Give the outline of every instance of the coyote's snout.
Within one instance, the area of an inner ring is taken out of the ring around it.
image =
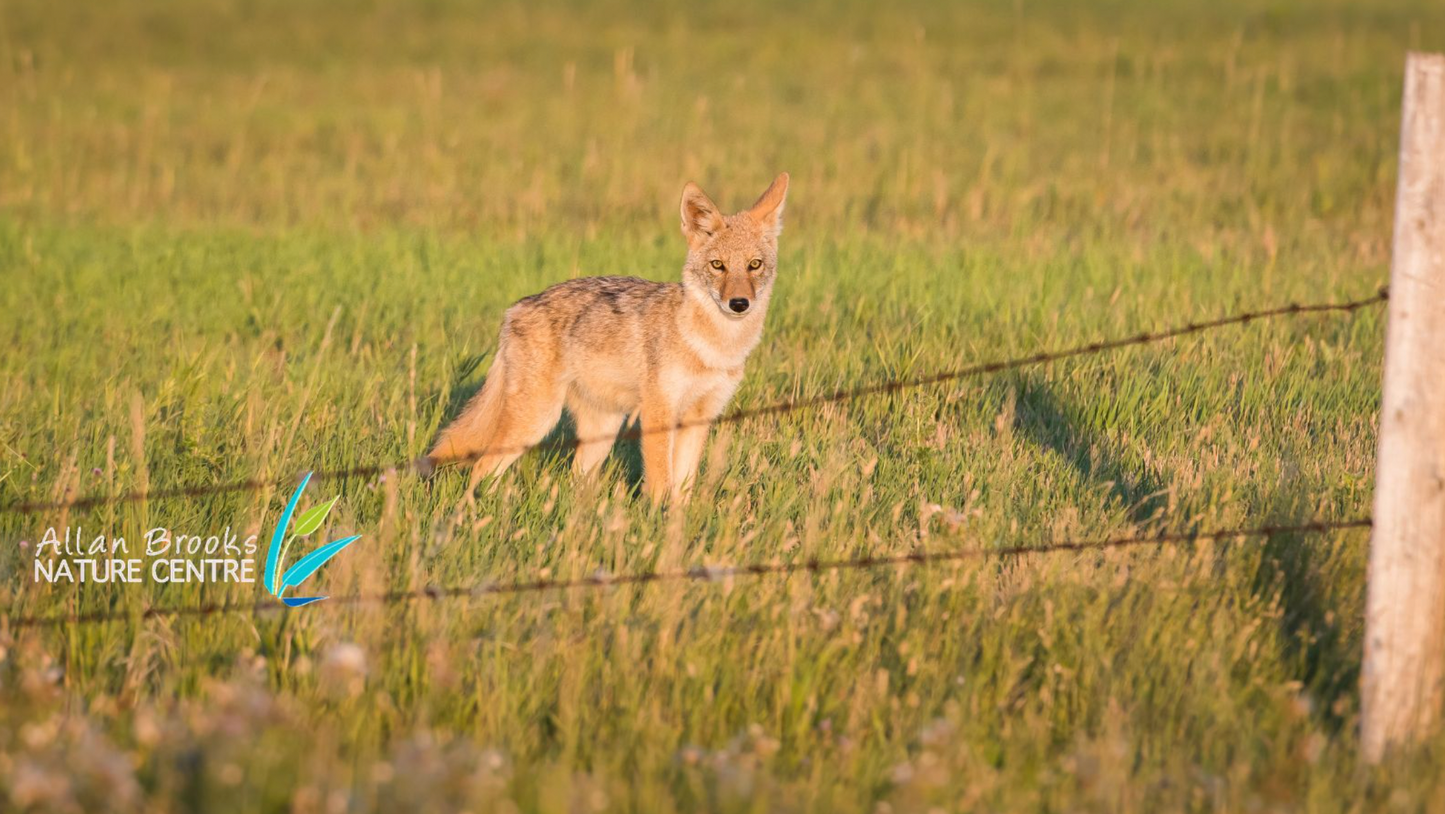
[[[789,177],[783,172],[749,210],[727,216],[692,182],[684,188],[681,204],[682,229],[688,248],[680,285],[623,277],[582,278],[563,283],[515,303],[505,314],[495,358],[484,385],[455,420],[443,430],[426,460],[431,464],[473,459],[472,489],[483,476],[500,474],[529,446],[538,443],[557,422],[564,406],[573,416],[579,441],[573,466],[580,473],[590,472],[604,459],[628,415],[640,415],[646,488],[654,498],[683,497],[690,490],[710,422],[722,412],[742,379],[745,360],[759,341],[776,271],[778,241]]]

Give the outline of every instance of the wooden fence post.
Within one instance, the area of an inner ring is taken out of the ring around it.
[[[1407,56],[1402,121],[1372,535],[1369,560],[1362,687],[1361,747],[1366,761],[1378,762],[1391,747],[1420,741],[1440,723],[1445,692],[1445,55],[1412,53]]]

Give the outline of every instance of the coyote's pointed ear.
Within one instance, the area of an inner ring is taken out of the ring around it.
[[[776,238],[782,230],[782,218],[789,181],[789,174],[784,172],[779,174],[769,187],[748,211],[748,215],[761,226],[769,237]]]
[[[695,183],[689,182],[684,189],[681,202],[681,229],[690,246],[697,247],[723,229],[725,224],[723,217],[717,206]]]

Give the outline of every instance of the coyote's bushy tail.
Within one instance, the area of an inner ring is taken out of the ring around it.
[[[499,349],[482,388],[468,401],[461,414],[442,431],[432,449],[422,461],[428,470],[448,463],[479,458],[496,439],[502,414],[506,372],[505,367],[505,354]]]

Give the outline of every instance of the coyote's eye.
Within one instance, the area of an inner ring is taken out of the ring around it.
[[[725,270],[725,265],[721,260],[713,259],[710,264],[713,269],[720,270]]]
[[[755,258],[749,262],[748,267],[749,270],[756,270],[762,267],[762,263],[761,259],[757,259]]]

